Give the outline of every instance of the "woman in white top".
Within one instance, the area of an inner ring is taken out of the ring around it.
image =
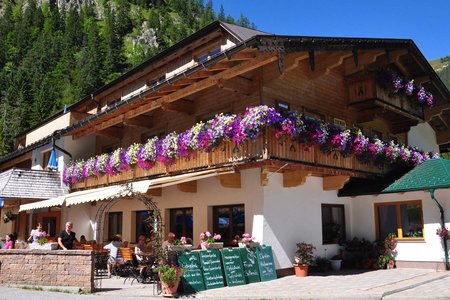
[[[42,224],[41,223],[37,223],[36,229],[34,229],[32,230],[28,239],[28,242],[30,242],[34,244],[37,244],[39,239],[41,236],[43,232],[42,228]]]

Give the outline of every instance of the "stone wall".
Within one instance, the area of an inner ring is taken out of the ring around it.
[[[40,286],[57,286],[78,287],[87,292],[94,292],[94,256],[92,251],[78,250],[24,250],[20,249],[18,250],[0,250],[0,284],[7,284],[29,285]]]

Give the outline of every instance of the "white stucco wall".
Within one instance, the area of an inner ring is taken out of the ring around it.
[[[424,241],[398,241],[397,248],[398,254],[396,259],[400,261],[444,261],[444,256],[443,247],[440,239],[436,234],[436,229],[439,228],[440,215],[438,207],[430,197],[429,192],[416,192],[389,194],[384,194],[376,196],[362,196],[351,198],[347,198],[351,203],[351,221],[353,225],[353,235],[360,238],[363,237],[371,241],[375,240],[376,237],[375,228],[374,203],[390,202],[412,200],[422,200],[424,228]],[[445,212],[445,219],[447,226],[450,224],[450,204],[447,202],[450,197],[450,191],[446,189],[436,191],[436,197],[443,207]]]
[[[223,188],[217,178],[202,179],[197,182],[197,193],[189,193],[181,192],[174,186],[163,188],[161,197],[153,197],[162,214],[167,231],[169,227],[169,209],[174,208],[192,207],[194,219],[194,246],[199,243],[198,237],[201,232],[208,230],[212,231],[212,205],[245,204],[245,230],[255,236],[258,241],[273,247],[277,268],[291,268],[297,243],[302,241],[313,244],[317,249],[314,255],[330,258],[339,252],[340,245],[335,244],[322,244],[321,204],[343,204],[345,208],[346,235],[348,240],[356,237],[374,241],[375,237],[374,203],[413,200],[422,200],[425,227],[424,232],[424,241],[399,241],[397,248],[398,252],[397,261],[443,261],[444,257],[440,239],[435,233],[440,221],[439,211],[427,192],[415,192],[411,193],[353,197],[337,197],[337,191],[323,191],[323,181],[321,177],[308,177],[304,185],[293,188],[284,188],[282,183],[283,175],[276,173],[270,174],[268,186],[260,186],[260,168],[241,171],[241,189]],[[72,220],[78,237],[83,233],[89,239],[93,239],[93,226],[92,222],[101,203],[94,205],[89,204],[77,205],[67,209],[62,221]],[[124,240],[134,242],[134,212],[146,209],[143,203],[134,199],[123,199],[111,208],[111,212],[123,212],[122,236]],[[450,226],[450,190],[437,190],[436,196],[444,207],[447,226]]]
[[[275,257],[277,268],[287,268],[292,266],[297,243],[302,241],[313,244],[316,248],[314,255],[330,258],[339,252],[339,246],[336,244],[322,244],[322,235],[321,204],[344,204],[346,221],[346,231],[348,238],[351,234],[351,228],[349,220],[350,212],[350,201],[347,199],[337,198],[337,191],[323,191],[323,180],[319,177],[308,177],[304,185],[292,188],[283,188],[283,175],[278,173],[272,173],[269,178],[269,184],[264,189],[264,232],[263,243],[272,246],[276,254]]]
[[[407,135],[408,141],[408,145],[415,146],[424,151],[439,152],[439,147],[436,142],[436,135],[434,131],[431,126],[427,123],[422,123],[415,126],[411,127]]]

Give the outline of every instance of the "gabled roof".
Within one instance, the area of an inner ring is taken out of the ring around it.
[[[357,54],[358,50],[382,49],[387,52],[398,49],[406,49],[414,57],[422,72],[430,75],[432,83],[442,95],[445,102],[450,102],[450,93],[412,40],[408,39],[357,38],[325,37],[299,36],[287,36],[273,35],[251,29],[216,21],[207,26],[169,48],[161,52],[140,65],[125,73],[115,80],[95,91],[78,102],[70,106],[68,110],[73,110],[82,103],[92,99],[98,94],[142,70],[152,64],[164,58],[192,42],[208,34],[218,30],[225,30],[233,36],[240,42],[234,46],[212,57],[203,63],[195,65],[181,73],[150,86],[138,94],[123,101],[118,101],[106,109],[94,115],[88,117],[75,124],[56,131],[52,134],[20,150],[15,151],[0,158],[0,164],[37,148],[50,142],[51,138],[59,138],[94,122],[98,122],[110,113],[136,102],[148,95],[156,92],[177,81],[226,59],[236,53],[245,49],[252,48],[258,49],[260,52],[283,53],[298,51],[307,51],[314,56],[314,51],[352,51]],[[32,128],[41,126],[55,117],[53,116]]]
[[[60,177],[58,172],[34,170],[13,168],[2,173],[0,173],[0,197],[5,198],[45,199],[61,196],[65,193],[61,186]]]

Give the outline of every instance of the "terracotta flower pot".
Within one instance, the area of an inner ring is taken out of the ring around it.
[[[305,264],[294,264],[295,275],[298,277],[306,277],[308,274],[308,268],[309,266]]]
[[[176,296],[180,281],[181,280],[177,280],[172,286],[167,285],[163,282],[161,282],[162,286],[162,296],[167,297],[174,297]]]

